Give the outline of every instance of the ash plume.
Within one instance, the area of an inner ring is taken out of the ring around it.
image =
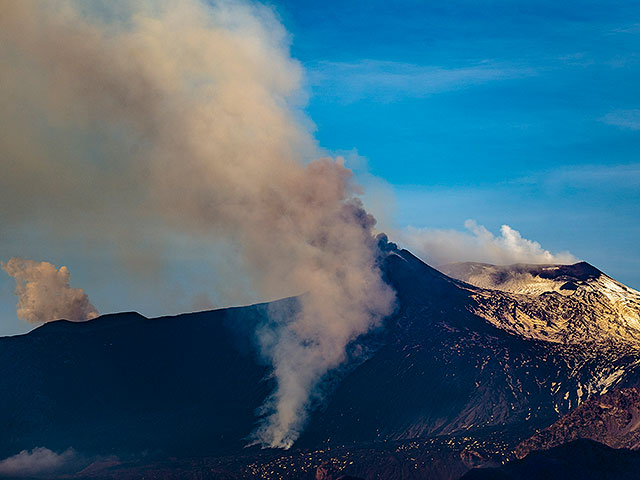
[[[9,125],[0,138],[0,147],[13,161],[0,172],[0,195],[13,201],[4,203],[0,216],[9,224],[20,224],[25,218],[56,217],[52,230],[66,236],[71,225],[82,239],[83,231],[102,232],[117,245],[125,259],[138,256],[136,237],[162,228],[235,245],[254,289],[265,299],[301,294],[301,309],[293,319],[256,332],[263,354],[273,365],[277,389],[265,406],[254,440],[263,445],[289,448],[303,427],[309,402],[326,372],[344,362],[346,345],[378,324],[393,309],[394,293],[381,279],[373,236],[375,220],[364,210],[351,174],[340,159],[323,158],[298,107],[303,98],[301,66],[289,56],[287,35],[271,10],[259,5],[220,1],[76,2],[72,1],[0,0],[0,67],[4,73],[2,124]]]
[[[64,266],[58,268],[50,263],[16,258],[12,258],[6,263],[0,262],[1,268],[17,281],[15,293],[18,298],[17,317],[31,324],[39,324],[61,319],[73,321],[85,321],[98,316],[98,311],[91,303],[87,295],[82,289],[70,287],[70,271]]]

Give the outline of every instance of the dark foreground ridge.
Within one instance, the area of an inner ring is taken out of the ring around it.
[[[599,396],[593,396],[551,425],[523,442],[516,448],[515,452],[518,457],[523,457],[531,451],[548,449],[578,439],[590,439],[614,448],[640,449],[640,388],[619,388]]]
[[[603,480],[636,480],[640,471],[640,452],[623,449],[614,449],[592,440],[580,439],[545,451],[537,451],[527,455],[524,459],[512,461],[499,468],[481,468],[470,470],[460,480],[537,480],[560,479]]]
[[[53,322],[22,336],[0,338],[0,459],[41,446],[59,454],[72,447],[83,465],[70,473],[73,478],[261,478],[291,478],[333,480],[344,474],[367,478],[415,478],[456,479],[476,465],[498,465],[512,455],[513,447],[554,422],[579,403],[582,390],[598,394],[598,382],[605,369],[624,368],[624,375],[616,378],[630,386],[637,383],[637,357],[625,346],[566,345],[527,338],[499,328],[477,314],[480,290],[440,273],[404,250],[388,245],[383,264],[385,278],[397,291],[397,310],[378,331],[358,340],[358,350],[367,352],[327,378],[325,400],[315,408],[299,441],[291,451],[245,448],[258,419],[258,409],[274,387],[269,368],[260,357],[254,337],[256,328],[271,320],[268,314],[293,315],[298,305],[295,299],[251,306],[150,319],[135,313],[105,315],[87,323]]]

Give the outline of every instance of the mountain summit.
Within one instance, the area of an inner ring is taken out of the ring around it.
[[[579,262],[572,265],[530,264],[495,265],[475,262],[452,263],[439,267],[439,270],[451,277],[485,289],[499,290],[513,293],[534,294],[540,294],[550,292],[556,292],[569,295],[577,289],[593,283],[605,275],[599,270],[586,262]]]
[[[624,349],[636,349],[640,344],[640,293],[616,281],[586,262],[581,262],[571,265],[537,265],[519,264],[500,266],[478,263],[462,263],[443,266],[441,270],[446,274],[480,288],[472,295],[477,303],[473,311],[498,327],[523,337],[572,345],[587,344],[617,345]]]

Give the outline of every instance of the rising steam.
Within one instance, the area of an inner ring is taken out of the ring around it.
[[[346,345],[375,326],[393,309],[394,294],[381,278],[373,236],[374,219],[362,208],[350,171],[338,160],[322,158],[296,105],[301,99],[301,67],[289,56],[286,33],[268,8],[235,2],[216,1],[211,4],[197,1],[99,2],[0,0],[0,66],[3,72],[3,131],[0,146],[12,161],[0,174],[0,195],[13,198],[0,213],[9,222],[23,222],[24,211],[56,218],[54,229],[66,232],[70,224],[81,238],[83,231],[105,232],[128,259],[138,254],[135,240],[159,225],[209,238],[212,244],[223,240],[236,245],[254,287],[264,299],[301,294],[301,311],[291,320],[257,332],[263,353],[272,362],[278,387],[263,409],[264,417],[254,436],[260,444],[289,448],[303,427],[309,400],[324,374],[344,361]],[[11,209],[18,198],[22,213]]]
[[[58,269],[53,264],[46,262],[38,262],[17,258],[12,258],[6,263],[0,262],[1,268],[16,280],[16,288],[15,293],[18,297],[17,314],[20,319],[32,324],[38,324],[61,319],[73,321],[85,321],[98,316],[98,311],[90,302],[88,297],[82,289],[70,287],[70,272],[64,265]]]
[[[408,228],[398,234],[398,239],[428,263],[435,265],[443,265],[455,262],[469,261],[482,262],[501,265],[520,263],[545,264],[567,264],[574,263],[578,260],[570,252],[563,252],[553,253],[543,248],[538,242],[524,238],[520,232],[507,225],[502,225],[499,235],[495,235],[486,228],[472,220],[466,220],[465,225],[466,231]]]

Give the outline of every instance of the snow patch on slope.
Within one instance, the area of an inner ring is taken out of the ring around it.
[[[567,344],[594,343],[623,343],[640,347],[640,292],[621,284],[584,261],[571,265],[539,265],[517,264],[504,266],[467,262],[439,267],[445,274],[479,288],[471,295],[477,302],[471,310],[499,328],[527,338]]]

